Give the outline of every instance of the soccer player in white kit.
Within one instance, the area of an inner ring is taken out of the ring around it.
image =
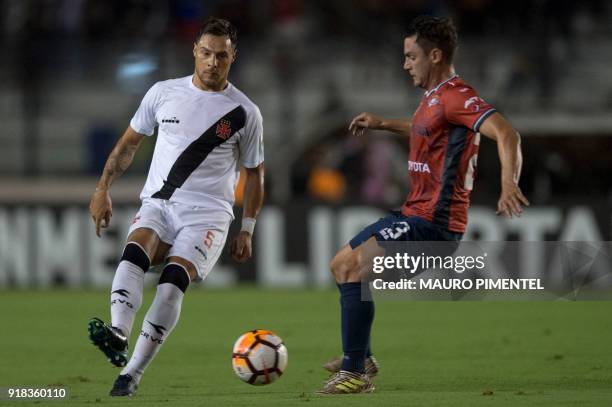
[[[230,68],[236,57],[237,31],[229,21],[210,17],[202,26],[194,43],[195,73],[186,77],[158,82],[149,89],[125,132],[109,156],[90,203],[90,211],[96,227],[96,234],[109,225],[112,211],[109,189],[111,184],[131,164],[134,154],[144,137],[151,136],[158,125],[158,136],[146,183],[140,195],[142,206],[133,221],[122,256],[113,280],[110,299],[111,325],[97,318],[90,319],[88,327],[90,339],[106,356],[112,364],[123,368],[110,393],[114,396],[131,396],[136,392],[141,376],[177,323],[184,294],[191,281],[201,281],[210,273],[221,253],[233,215],[234,194],[241,166],[245,168],[246,179],[245,183],[242,228],[230,245],[232,257],[241,263],[251,257],[251,242],[256,217],[263,202],[264,159],[262,118],[258,107],[227,80]],[[153,265],[164,263],[153,303],[145,315],[142,328],[131,357],[127,359],[129,338],[135,316],[142,302],[144,273]]]

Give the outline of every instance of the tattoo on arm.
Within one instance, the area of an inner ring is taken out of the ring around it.
[[[110,154],[104,168],[102,176],[99,183],[99,187],[104,188],[108,188],[114,180],[120,176],[131,164],[136,151],[139,145],[130,145],[120,141]]]

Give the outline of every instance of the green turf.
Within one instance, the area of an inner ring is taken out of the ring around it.
[[[244,288],[228,291],[191,290],[186,297],[179,324],[143,378],[138,395],[131,399],[111,399],[107,394],[117,372],[87,340],[86,322],[92,315],[107,318],[108,294],[100,292],[0,292],[2,331],[0,338],[0,386],[64,385],[70,389],[71,399],[54,405],[238,406],[496,406],[612,406],[612,302],[425,302],[379,301],[373,336],[374,350],[382,366],[381,374],[375,380],[377,391],[373,394],[321,398],[311,395],[326,376],[320,367],[321,363],[339,352],[338,299],[334,291],[269,291]],[[289,352],[288,371],[277,383],[263,387],[249,386],[235,378],[230,365],[230,353],[234,340],[244,331],[253,328],[271,328],[284,338]],[[147,292],[141,318],[154,293]],[[31,404],[0,401],[0,406]]]

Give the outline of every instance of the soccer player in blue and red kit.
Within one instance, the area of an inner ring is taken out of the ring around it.
[[[336,254],[331,263],[331,269],[340,290],[343,357],[329,362],[323,366],[333,373],[318,394],[368,393],[374,390],[371,378],[378,373],[379,367],[370,350],[370,332],[374,316],[374,305],[372,301],[361,301],[363,270],[367,268],[368,255],[378,247],[377,242],[392,241],[460,241],[466,228],[470,194],[473,186],[481,134],[496,141],[501,165],[501,194],[497,206],[497,213],[509,217],[520,216],[523,205],[529,204],[518,185],[522,160],[519,134],[502,115],[477,95],[476,91],[454,72],[453,58],[457,43],[456,29],[450,19],[422,16],[412,21],[404,41],[404,70],[409,73],[415,85],[424,89],[425,93],[412,119],[389,120],[369,113],[361,113],[351,121],[349,128],[354,135],[361,135],[368,129],[389,131],[409,138],[408,168],[411,190],[400,211],[391,214],[366,227]]]

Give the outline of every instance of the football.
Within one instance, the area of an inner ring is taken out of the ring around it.
[[[240,336],[234,344],[232,356],[232,366],[237,376],[242,380],[253,385],[264,385],[269,384],[277,380],[284,372],[286,368],[288,359],[287,349],[280,337],[273,332],[268,330],[256,329],[247,332]]]

